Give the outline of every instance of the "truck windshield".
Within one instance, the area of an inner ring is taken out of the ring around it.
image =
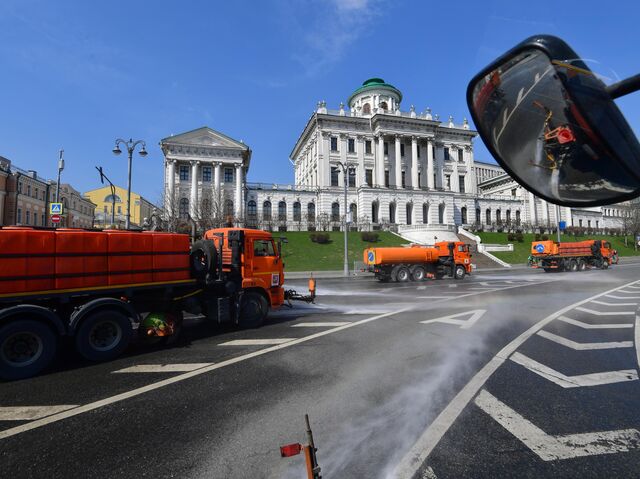
[[[254,256],[276,256],[272,241],[268,240],[254,240]]]

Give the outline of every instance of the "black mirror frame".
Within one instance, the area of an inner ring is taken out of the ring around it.
[[[582,62],[576,52],[565,42],[561,39],[551,35],[540,34],[529,37],[499,57],[473,77],[468,85],[466,97],[469,110],[473,121],[486,147],[497,162],[515,181],[528,191],[540,198],[553,204],[570,207],[583,208],[613,204],[637,198],[640,194],[640,179],[638,179],[638,188],[632,192],[618,196],[613,200],[597,200],[585,202],[566,202],[540,194],[534,190],[508,167],[495,150],[492,145],[484,140],[480,122],[473,107],[473,91],[476,84],[485,78],[499,66],[507,62],[526,50],[536,49],[541,51],[552,61],[563,61],[569,59],[575,60],[572,65],[591,72],[590,68]],[[591,122],[589,115],[585,115],[581,104],[576,103],[576,108],[583,113],[585,119],[594,131],[598,131]],[[628,164],[620,164],[632,177],[639,178]],[[612,106],[624,122],[628,125],[623,115],[611,99]],[[600,136],[601,141],[608,145],[608,141]]]

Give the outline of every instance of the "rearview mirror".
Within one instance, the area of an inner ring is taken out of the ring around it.
[[[468,87],[467,100],[474,122],[484,143],[501,166],[521,185],[538,196],[553,203],[568,206],[593,206],[623,201],[640,195],[640,144],[613,100],[611,92],[566,43],[556,37],[541,35],[529,38],[501,57],[473,78]]]

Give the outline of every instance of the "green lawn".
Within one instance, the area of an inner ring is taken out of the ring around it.
[[[344,241],[342,232],[329,232],[331,242],[327,244],[316,244],[309,239],[310,232],[274,232],[274,237],[287,237],[288,243],[282,245],[283,255],[285,266],[285,271],[310,271],[333,270],[342,270],[344,262]],[[375,243],[367,243],[362,241],[360,232],[350,232],[348,236],[349,267],[353,268],[354,261],[362,261],[363,250],[370,246],[399,246],[408,242],[390,232],[379,232],[379,241]]]
[[[507,240],[507,233],[499,233],[484,232],[480,233],[475,233],[481,238],[483,243],[492,244],[505,244],[510,243],[514,244],[514,252],[490,252],[497,257],[511,264],[526,263],[530,252],[531,244],[534,240],[534,234],[524,234],[524,239],[523,243]],[[633,239],[630,235],[628,238],[628,247],[624,243],[624,237],[620,236],[590,235],[586,236],[561,235],[562,241],[580,241],[590,239],[603,239],[611,242],[613,248],[617,250],[620,256],[631,256],[640,255],[640,251],[635,250],[633,244]],[[556,234],[548,234],[550,240],[556,240]]]

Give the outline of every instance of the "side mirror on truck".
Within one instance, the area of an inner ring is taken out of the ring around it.
[[[474,122],[483,141],[498,163],[522,186],[536,195],[555,204],[586,207],[614,203],[640,196],[640,145],[634,133],[613,100],[640,88],[640,75],[607,86],[563,40],[549,35],[537,35],[527,39],[489,65],[471,80],[467,90],[467,101]]]

